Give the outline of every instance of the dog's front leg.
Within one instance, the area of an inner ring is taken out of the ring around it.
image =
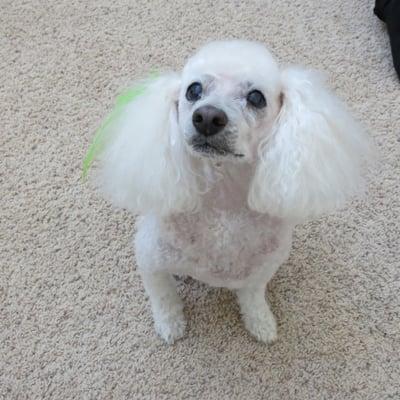
[[[155,328],[157,332],[168,344],[172,344],[176,340],[182,337],[185,332],[186,323],[183,312],[183,304],[176,291],[176,287],[174,279],[169,273],[161,272],[155,272],[151,273],[142,271],[141,273],[145,289],[150,299],[154,320]]]
[[[242,288],[237,291],[238,301],[239,303],[243,321],[247,330],[258,340],[267,343],[269,343],[275,340],[277,336],[277,325],[274,317],[265,298],[265,285],[250,286]]]

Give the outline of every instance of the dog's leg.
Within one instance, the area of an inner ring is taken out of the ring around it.
[[[267,343],[269,343],[275,340],[277,336],[277,325],[274,317],[265,298],[265,285],[260,286],[251,286],[242,288],[237,291],[238,300],[240,307],[242,316],[246,329],[258,340]]]
[[[152,273],[146,272],[141,273],[145,289],[150,299],[154,320],[155,328],[157,332],[168,344],[172,344],[176,340],[180,338],[184,335],[186,324],[183,312],[183,304],[176,291],[176,287],[174,279],[170,274],[163,272],[156,272]]]

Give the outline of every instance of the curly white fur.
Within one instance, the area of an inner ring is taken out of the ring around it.
[[[276,270],[288,258],[294,225],[340,206],[362,186],[361,174],[363,162],[370,155],[370,141],[358,125],[347,113],[344,106],[325,86],[317,73],[299,68],[280,69],[271,55],[261,44],[244,41],[211,42],[189,60],[181,74],[166,74],[148,85],[146,92],[131,103],[113,126],[112,140],[100,157],[97,179],[99,187],[114,204],[141,215],[135,240],[135,252],[146,290],[150,298],[157,332],[170,344],[184,334],[185,324],[182,304],[175,291],[172,274],[189,275],[215,286],[222,286],[237,290],[239,303],[247,329],[259,340],[269,342],[276,338],[276,322],[265,300],[265,286]],[[193,112],[203,105],[212,105],[226,113],[228,123],[220,133],[206,139],[206,143],[223,150],[222,154],[195,151],[194,143],[200,136],[192,121]],[[267,106],[257,109],[248,104],[247,95],[251,90],[259,90],[265,97]],[[186,90],[194,81],[202,84],[202,94],[195,102],[186,99]]]
[[[106,196],[116,205],[136,213],[144,214],[151,212],[162,214],[194,208],[198,199],[196,182],[188,166],[188,154],[183,147],[183,143],[180,139],[177,124],[177,98],[180,85],[180,77],[174,73],[169,73],[148,84],[145,93],[129,104],[112,127],[115,132],[110,132],[111,141],[101,156],[102,167],[99,171],[98,182]],[[179,186],[180,190],[173,190]]]
[[[296,217],[302,219],[318,216],[325,212],[341,206],[349,196],[362,189],[362,181],[359,177],[363,159],[370,155],[370,145],[357,122],[349,115],[341,101],[326,88],[319,73],[298,68],[288,68],[282,71],[282,86],[283,105],[271,133],[263,139],[260,148],[260,159],[249,195],[249,205],[260,212],[269,212],[275,215]]]

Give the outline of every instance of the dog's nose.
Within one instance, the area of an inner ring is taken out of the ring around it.
[[[197,131],[205,136],[211,136],[216,134],[222,130],[227,124],[228,120],[226,113],[220,109],[212,106],[206,105],[199,108],[193,112],[192,121]]]

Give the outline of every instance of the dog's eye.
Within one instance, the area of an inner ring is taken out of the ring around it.
[[[261,92],[257,90],[252,90],[254,91],[249,92],[247,96],[247,99],[248,103],[252,105],[253,107],[261,109],[262,108],[266,107],[266,100],[264,96]]]
[[[198,100],[201,98],[202,90],[202,85],[198,82],[194,82],[187,88],[186,97],[188,101],[193,101],[193,102]]]

